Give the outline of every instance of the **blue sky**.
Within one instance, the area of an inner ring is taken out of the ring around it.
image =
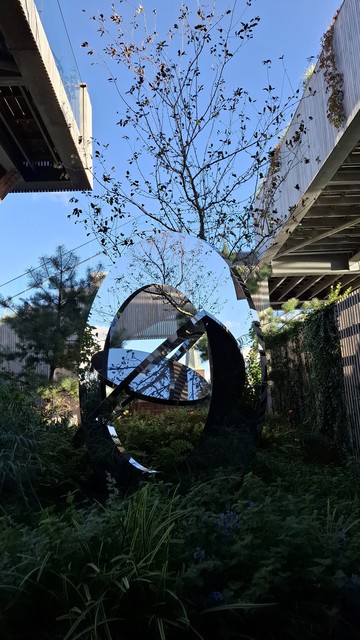
[[[28,267],[36,265],[40,255],[52,255],[57,244],[63,244],[69,249],[88,243],[77,251],[82,260],[86,260],[101,250],[96,240],[91,241],[81,223],[75,224],[74,220],[67,217],[72,210],[68,193],[54,194],[9,194],[0,205],[0,215],[2,219],[0,241],[0,295],[11,296],[26,289],[26,276],[20,277]],[[255,86],[259,80],[262,87],[262,80],[258,75],[261,70],[261,61],[269,58],[276,62],[272,77],[276,84],[284,81],[282,63],[277,61],[283,54],[288,80],[296,89],[308,65],[308,57],[319,55],[320,39],[340,4],[340,0],[254,0],[250,15],[260,15],[261,21],[253,41],[244,50],[239,71],[245,83]],[[117,131],[115,126],[118,97],[107,81],[108,73],[98,64],[94,65],[94,58],[87,54],[81,43],[85,40],[97,49],[101,47],[91,15],[100,12],[107,13],[111,4],[110,0],[59,0],[67,28],[83,81],[88,84],[93,110],[93,135],[100,141],[106,143],[112,139],[115,157]],[[156,6],[159,26],[170,24],[169,6],[176,7],[181,3],[165,0],[142,0],[143,9],[149,13]],[[217,0],[219,10],[226,9],[229,3],[225,0]],[[87,265],[95,264],[99,258],[93,258]],[[7,281],[15,279],[12,283],[3,286]],[[134,10],[139,5],[133,2]]]

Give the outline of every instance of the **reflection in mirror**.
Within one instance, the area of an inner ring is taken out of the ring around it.
[[[92,364],[85,367],[81,389],[82,420],[84,425],[102,415],[112,422],[115,415],[134,401],[146,403],[181,405],[205,404],[209,409],[204,431],[209,432],[218,426],[240,422],[244,424],[244,386],[255,407],[258,393],[251,386],[249,378],[245,381],[246,364],[251,360],[251,371],[259,371],[255,384],[261,386],[261,374],[257,319],[246,290],[233,274],[225,259],[202,240],[177,233],[160,233],[131,247],[105,279],[93,303],[88,322],[99,337],[99,352],[93,355]]]
[[[123,383],[138,366],[169,336],[176,333],[197,312],[190,301],[177,290],[165,285],[153,285],[143,289],[135,294],[116,315],[109,331],[106,349],[102,357],[101,373],[107,385],[114,386]],[[178,345],[174,342],[170,346],[171,350],[167,356],[155,365],[151,363],[136,376],[129,384],[129,388],[138,398],[176,403],[193,403],[209,395],[209,385],[201,374],[196,371],[196,350],[192,347],[206,330],[203,326]]]

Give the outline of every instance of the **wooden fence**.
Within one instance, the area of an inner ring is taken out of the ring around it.
[[[315,428],[326,434],[328,428],[340,430],[345,426],[352,455],[360,460],[360,289],[356,289],[345,299],[337,303],[333,309],[328,309],[331,314],[330,322],[319,328],[323,332],[333,331],[333,335],[329,335],[328,349],[334,349],[334,337],[336,343],[339,338],[340,348],[337,363],[330,357],[324,370],[327,354],[320,350],[326,348],[326,341],[319,336],[318,346],[306,338],[307,332],[303,332],[301,322],[297,327],[298,331],[292,331],[281,340],[281,335],[269,336],[266,341],[267,351],[270,367],[270,385],[273,410],[283,415],[291,414],[294,423]],[[325,310],[305,320],[311,322],[324,314]],[[314,383],[319,385],[314,397]],[[334,393],[334,389],[339,390],[339,394]],[[318,375],[322,378],[320,382]]]
[[[345,299],[336,304],[336,310],[340,339],[340,343],[342,358],[346,401],[348,416],[349,430],[349,434],[353,452],[356,457],[360,459],[360,290],[356,290]]]

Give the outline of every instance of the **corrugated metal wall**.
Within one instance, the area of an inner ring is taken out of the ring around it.
[[[187,312],[192,313],[197,313],[194,308],[184,295],[168,286],[162,285],[154,285],[138,293],[125,308],[116,324],[116,330],[120,336],[127,337],[134,339],[145,339],[164,338],[174,333],[182,323],[184,318],[179,310],[183,309]]]
[[[340,343],[343,365],[344,380],[346,400],[349,422],[350,438],[354,455],[360,459],[360,289],[351,294],[345,299],[336,304],[336,309],[340,338]]]
[[[16,351],[17,336],[13,329],[8,325],[0,321],[0,348],[5,351],[12,352]],[[21,372],[23,368],[23,363],[20,361],[11,361],[9,362],[0,363],[0,370],[10,374],[17,374]],[[44,363],[39,363],[35,369],[36,373],[40,375],[49,376],[49,366]]]

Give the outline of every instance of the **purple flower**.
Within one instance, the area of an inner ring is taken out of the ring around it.
[[[205,551],[202,549],[197,549],[193,554],[193,559],[197,562],[202,562],[205,558]]]
[[[228,534],[240,527],[239,517],[234,511],[228,510],[224,512],[217,515],[215,521],[216,527],[218,531],[224,534]]]
[[[222,592],[218,591],[214,591],[208,595],[208,601],[213,604],[217,604],[224,601],[224,596]]]

